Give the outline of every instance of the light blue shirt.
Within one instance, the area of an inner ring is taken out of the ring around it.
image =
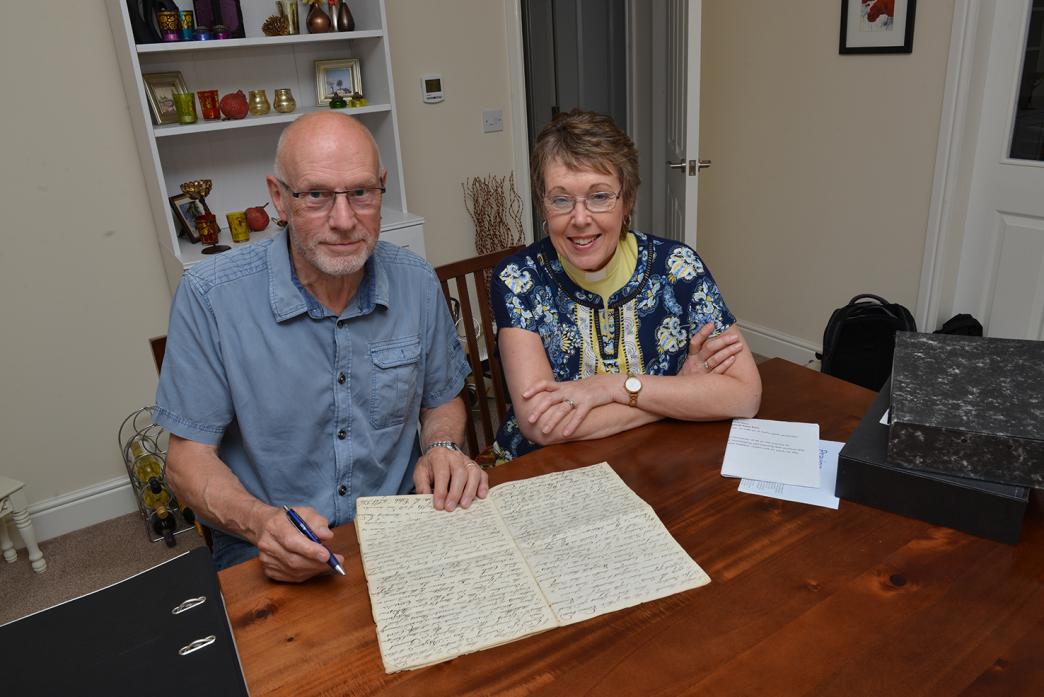
[[[357,496],[408,494],[418,453],[417,427],[420,410],[443,405],[460,393],[469,370],[434,271],[423,259],[390,243],[379,242],[367,264],[360,288],[339,317],[332,314],[298,283],[290,259],[286,231],[271,240],[222,254],[195,265],[185,273],[174,296],[154,418],[160,426],[183,438],[219,447],[219,455],[251,494],[270,505],[310,505],[337,525],[353,519]]]

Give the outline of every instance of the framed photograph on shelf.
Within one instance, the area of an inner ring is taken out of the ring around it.
[[[195,224],[195,217],[203,213],[202,205],[193,200],[186,194],[177,194],[168,198],[174,215],[175,223],[178,229],[178,237],[184,236],[192,243],[199,243],[200,239]]]
[[[842,54],[911,53],[916,0],[842,0],[839,51]]]
[[[331,98],[336,91],[344,96],[349,97],[355,92],[362,94],[361,70],[360,61],[356,58],[332,60],[315,60],[317,106],[328,106]]]
[[[156,125],[178,123],[178,117],[174,102],[173,94],[189,92],[180,71],[172,72],[143,74],[142,77],[153,120]]]

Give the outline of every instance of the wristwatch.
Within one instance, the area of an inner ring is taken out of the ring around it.
[[[463,454],[463,450],[453,441],[444,440],[442,441],[435,441],[428,444],[424,449],[424,454],[430,452],[433,448],[440,447],[455,451]]]
[[[624,388],[628,394],[629,400],[628,405],[631,407],[636,407],[638,396],[642,388],[642,383],[635,375],[629,375],[624,383]]]

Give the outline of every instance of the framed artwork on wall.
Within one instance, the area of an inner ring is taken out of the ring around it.
[[[842,0],[839,49],[840,54],[907,53],[912,53],[912,45],[916,0]]]
[[[331,99],[335,92],[345,96],[350,96],[355,92],[362,94],[361,71],[360,61],[354,58],[334,60],[315,60],[315,66],[317,106],[328,106]]]

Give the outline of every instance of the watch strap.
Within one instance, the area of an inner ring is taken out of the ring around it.
[[[434,441],[426,445],[424,449],[424,454],[426,454],[434,448],[439,447],[459,452],[463,454],[463,450],[459,445],[452,441],[446,440],[442,440],[438,441]]]

